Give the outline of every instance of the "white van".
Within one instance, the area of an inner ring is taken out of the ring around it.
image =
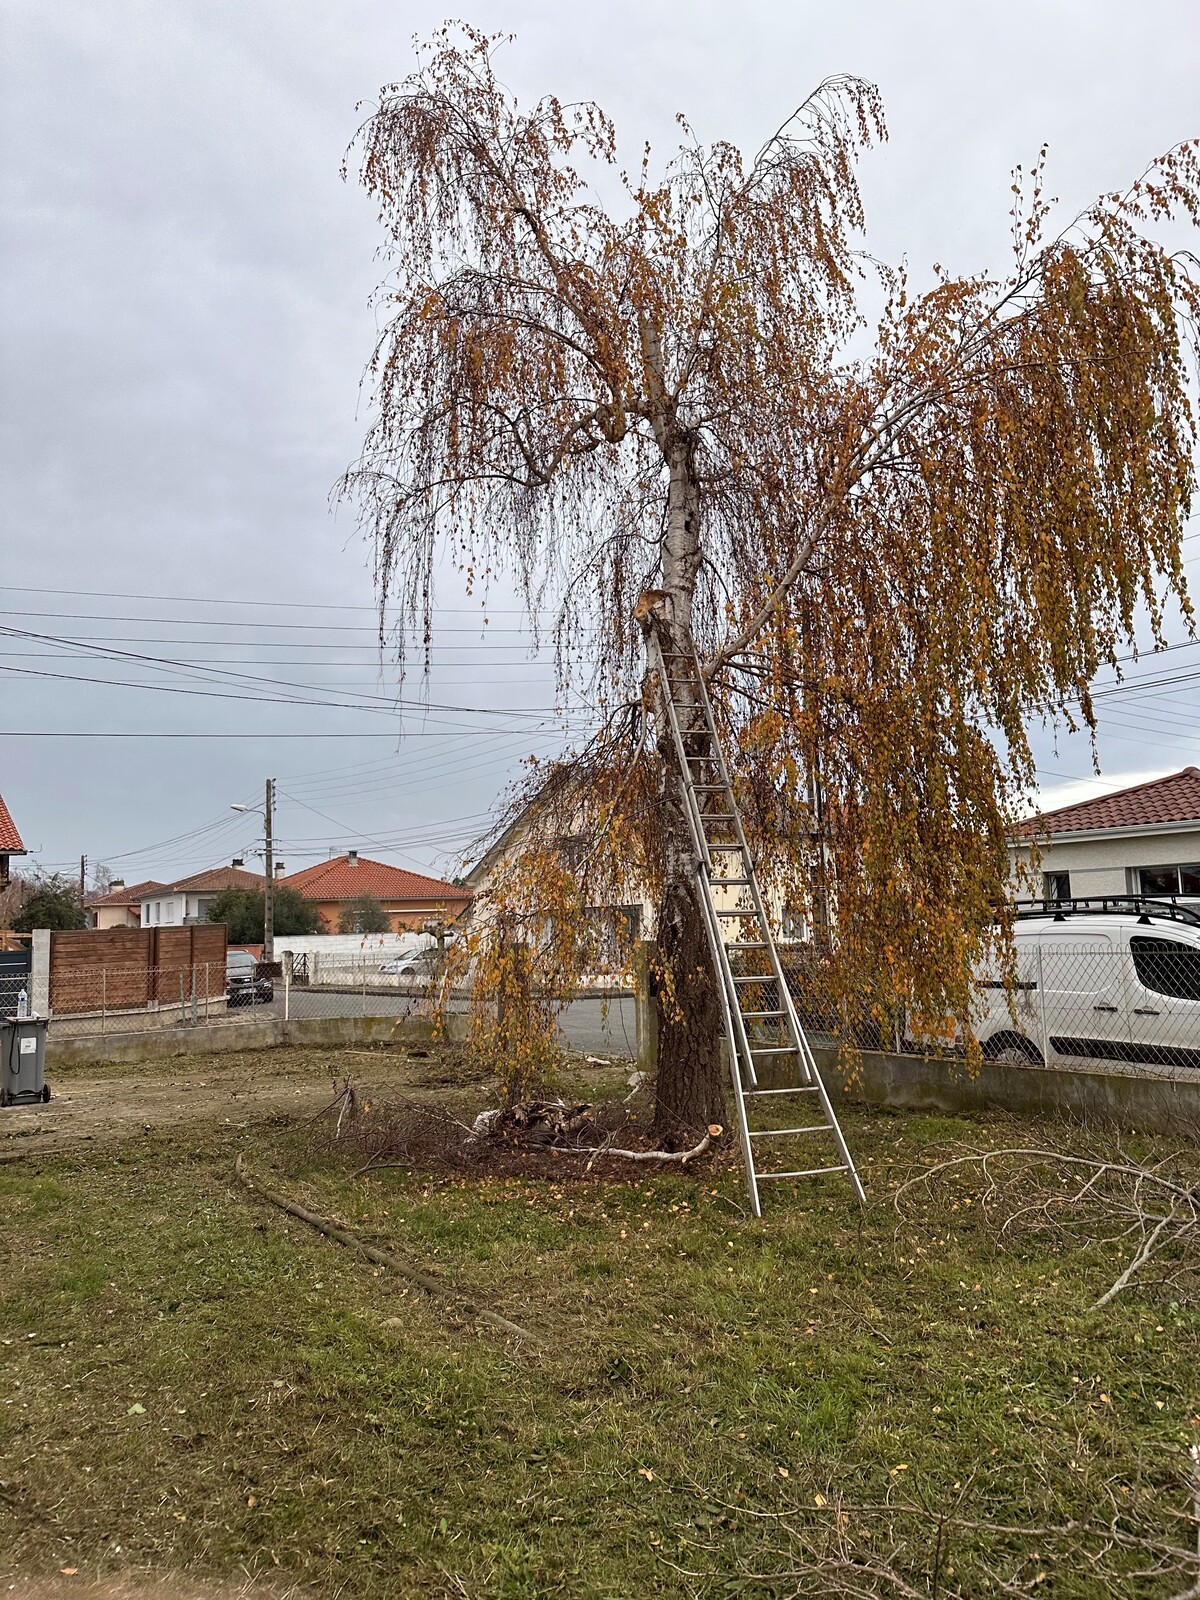
[[[1018,982],[1010,994],[997,967],[976,973],[977,1003],[974,1030],[986,1056],[992,1060],[1088,1066],[1104,1060],[1200,1070],[1200,911],[1173,901],[1126,896],[1103,899],[1019,904],[1015,936]]]

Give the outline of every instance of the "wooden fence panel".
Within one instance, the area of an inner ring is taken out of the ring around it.
[[[225,926],[201,924],[154,928],[56,931],[51,934],[49,985],[51,1011],[57,1013],[138,1009],[153,1003],[169,1005],[223,991],[226,954]]]

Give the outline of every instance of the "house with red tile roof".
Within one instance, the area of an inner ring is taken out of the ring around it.
[[[145,880],[128,887],[122,879],[112,880],[109,890],[103,894],[89,896],[84,903],[90,914],[92,928],[102,929],[122,927],[137,927],[141,925],[141,902],[143,895],[164,890],[166,886],[156,880]]]
[[[388,915],[393,932],[420,931],[428,921],[454,921],[471,901],[470,889],[359,856],[356,850],[292,873],[279,881],[317,904],[319,914],[331,932],[336,932],[345,905],[366,895],[379,901]]]
[[[1029,860],[1028,838],[1037,838],[1041,849],[1042,893],[1053,899],[1138,893],[1162,896],[1173,895],[1200,899],[1200,768],[1189,766],[1175,773],[1049,811],[1022,822],[1012,848],[1014,860]]]
[[[25,856],[27,851],[2,796],[0,796],[0,890],[10,882],[10,857],[15,856]]]

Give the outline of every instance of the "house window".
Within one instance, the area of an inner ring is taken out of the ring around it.
[[[555,847],[566,869],[571,872],[577,872],[584,863],[587,842],[584,837],[577,835],[564,835],[555,839]]]
[[[1044,897],[1047,901],[1057,903],[1071,899],[1071,894],[1069,872],[1059,871],[1043,873],[1043,891]]]
[[[1200,865],[1193,864],[1138,869],[1139,892],[1146,895],[1175,895],[1200,896]]]

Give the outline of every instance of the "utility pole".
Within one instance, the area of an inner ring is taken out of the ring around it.
[[[266,964],[274,961],[274,868],[273,845],[273,806],[274,780],[267,778],[265,786],[265,805],[264,810],[265,832],[265,866],[266,878],[264,892],[264,929],[263,960]]]
[[[86,893],[86,876],[87,858],[86,854],[81,854],[80,860],[79,877],[79,900],[81,908],[84,905]]]

